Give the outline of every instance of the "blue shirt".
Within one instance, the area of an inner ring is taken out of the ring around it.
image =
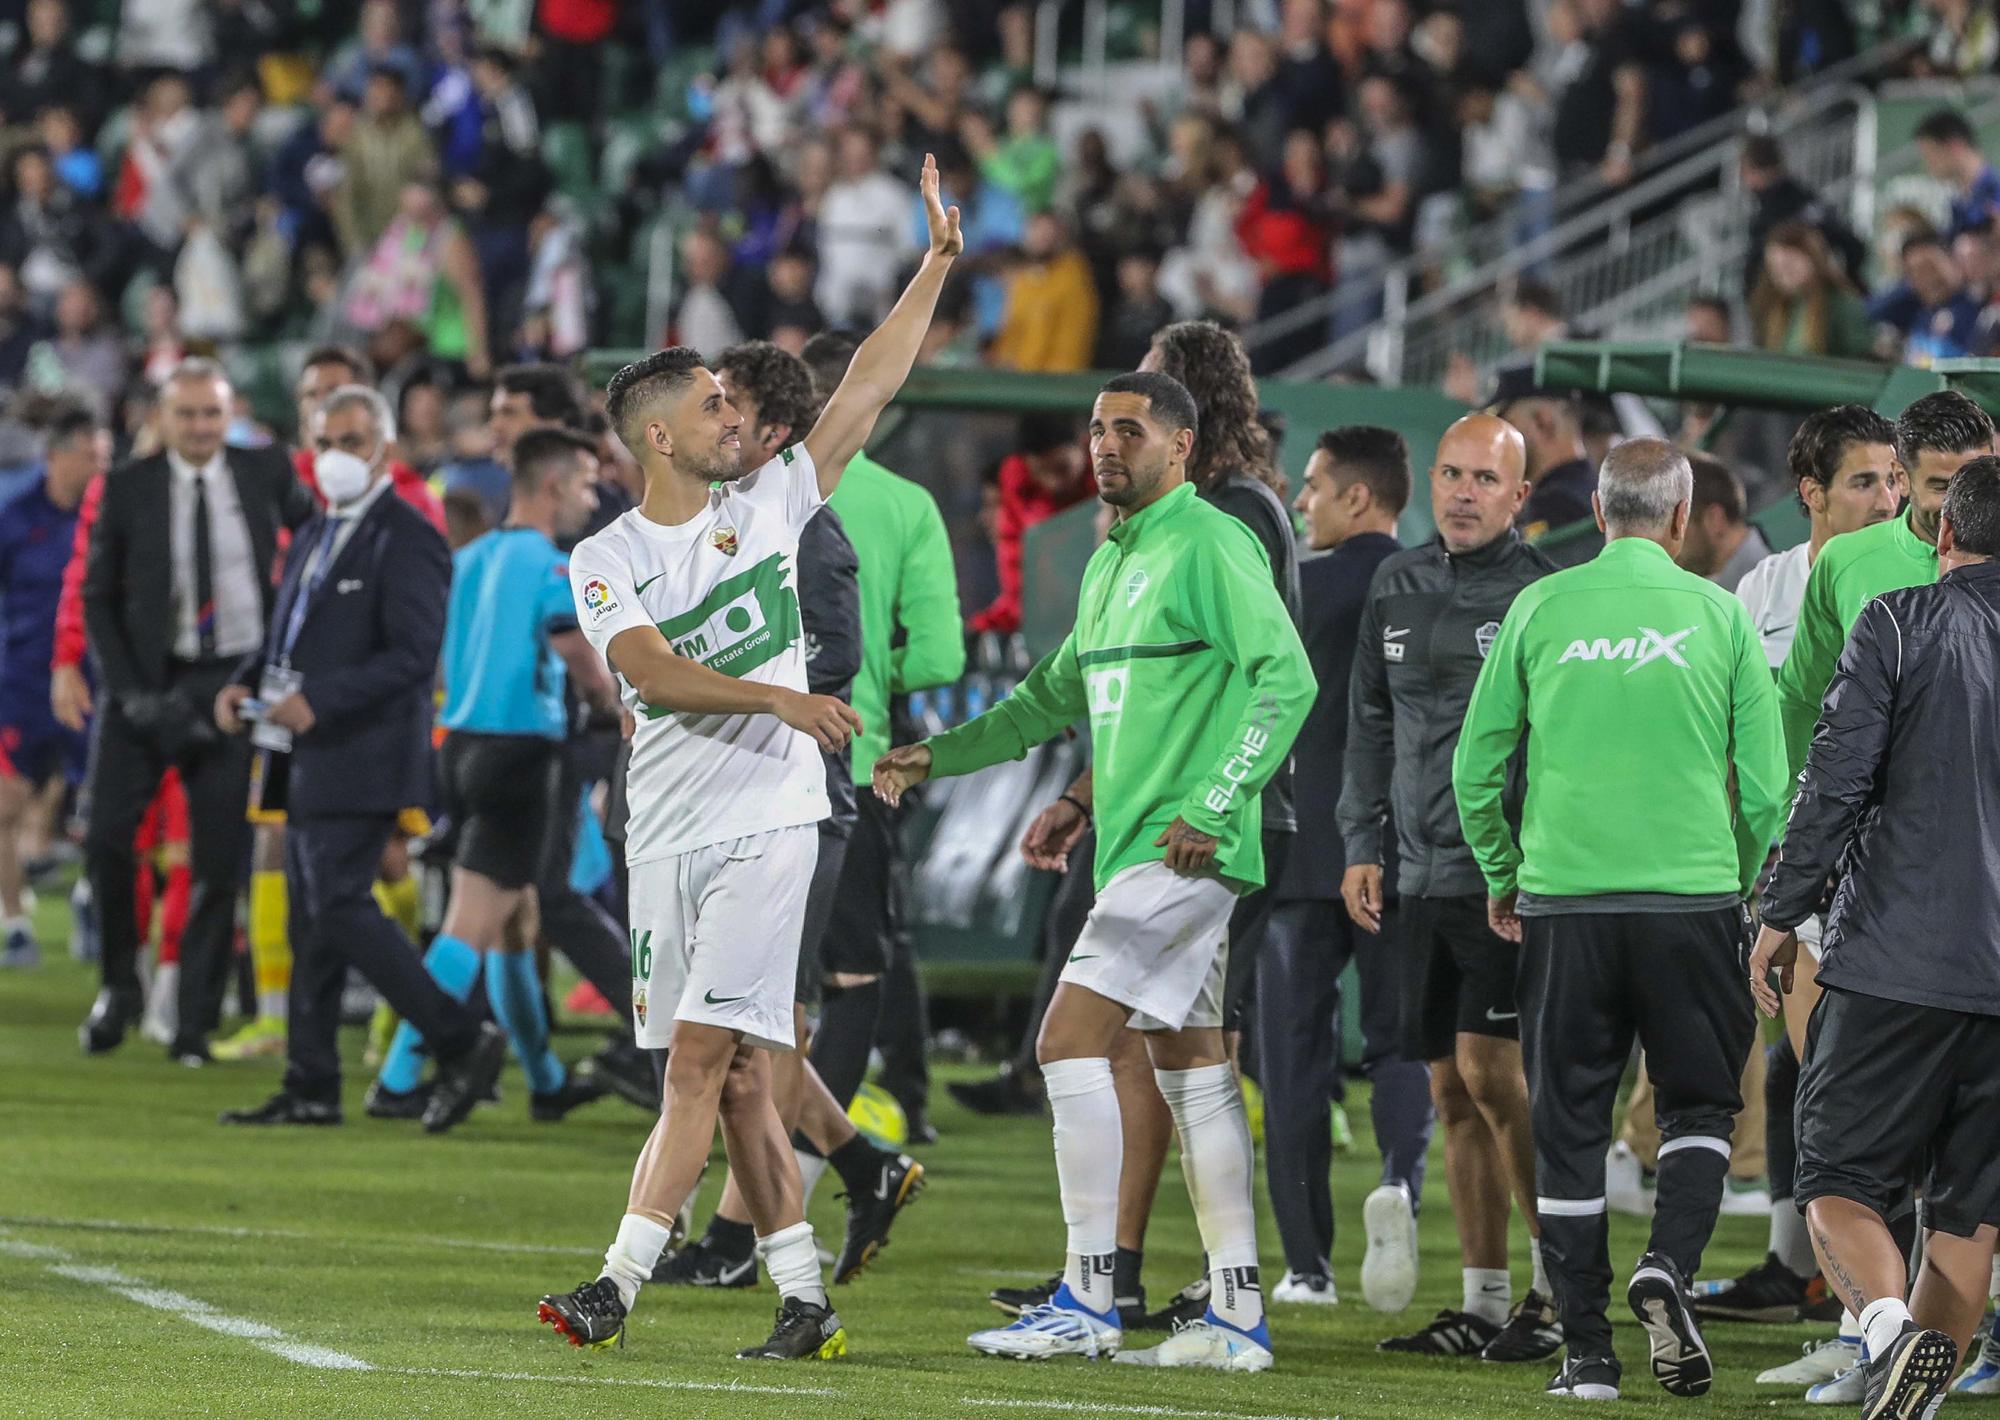
[[[565,555],[537,529],[510,526],[485,534],[456,553],[442,656],[446,698],[440,723],[448,730],[564,739],[567,729],[564,702],[566,672],[550,638],[577,625]]]
[[[1949,242],[1962,233],[1983,227],[2000,215],[2000,173],[1990,164],[1984,166],[1967,191],[1954,196],[1950,206],[1948,227],[1943,239]]]
[[[70,558],[78,511],[60,508],[48,498],[45,478],[39,478],[0,507],[0,687],[11,700],[18,693],[46,706],[57,611],[64,571]]]

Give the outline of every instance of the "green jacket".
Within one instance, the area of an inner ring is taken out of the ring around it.
[[[1097,837],[1094,879],[1100,889],[1123,868],[1165,857],[1155,841],[1176,817],[1218,838],[1218,873],[1241,888],[1263,884],[1260,790],[1284,762],[1316,693],[1310,662],[1274,584],[1264,551],[1244,523],[1200,500],[1185,483],[1115,527],[1086,567],[1075,628],[1004,700],[983,715],[930,740],[933,776],[962,774],[1027,753],[1088,713],[1092,733]]]
[[[1911,511],[1895,519],[1838,536],[1827,542],[1812,565],[1801,604],[1794,640],[1777,680],[1789,771],[1795,777],[1803,769],[1826,691],[1850,631],[1865,605],[1881,593],[1938,581],[1938,561],[1935,547],[1923,541],[1911,528]]]
[[[1464,832],[1494,897],[1518,890],[1541,899],[1622,895],[1743,898],[1751,892],[1788,800],[1780,726],[1767,662],[1746,611],[1735,595],[1675,565],[1661,545],[1639,537],[1614,539],[1589,563],[1551,575],[1524,588],[1506,615],[1473,692],[1452,770]],[[1501,809],[1507,763],[1527,731],[1527,789],[1518,848]],[[1732,806],[1728,780],[1735,770],[1738,803]]]
[[[854,742],[852,761],[856,783],[868,784],[874,763],[890,746],[890,697],[957,681],[965,667],[965,641],[949,533],[934,498],[920,485],[895,473],[859,452],[849,462],[830,503],[843,522],[860,564],[862,663],[852,687],[852,704],[864,723]]]

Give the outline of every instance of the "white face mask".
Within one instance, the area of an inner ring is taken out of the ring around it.
[[[318,453],[315,462],[315,472],[320,490],[333,507],[338,508],[351,503],[361,497],[369,488],[373,474],[372,464],[355,455],[339,449],[329,449]]]

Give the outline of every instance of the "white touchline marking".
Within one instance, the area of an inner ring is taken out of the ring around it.
[[[138,1234],[212,1236],[244,1239],[300,1240],[327,1243],[376,1245],[400,1248],[430,1246],[444,1249],[567,1256],[600,1255],[596,1248],[443,1237],[381,1235],[344,1233],[336,1235],[297,1230],[207,1225],[151,1224],[102,1219],[66,1219],[43,1217],[0,1217],[0,1226]],[[10,1245],[0,1243],[0,1252],[23,1257],[36,1255],[15,1250],[35,1246],[24,1242]]]
[[[1257,1414],[1225,1411],[1184,1409],[1162,1406],[1103,1403],[1094,1401],[1048,1400],[962,1396],[959,1403],[966,1406],[996,1409],[1018,1409],[1163,1417],[1172,1417],[1176,1420],[1316,1420],[1312,1417]]]
[[[960,1267],[952,1270],[954,1276],[984,1278],[998,1280],[1023,1280],[1046,1281],[1050,1275],[1047,1270],[978,1268]]]
[[[384,1374],[512,1382],[530,1382],[633,1387],[680,1391],[823,1397],[838,1397],[842,1392],[832,1388],[750,1384],[734,1382],[704,1382],[645,1377],[614,1377],[516,1372],[492,1372],[472,1369],[399,1367],[381,1366],[373,1369]]]

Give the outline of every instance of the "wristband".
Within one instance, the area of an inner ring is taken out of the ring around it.
[[[1059,796],[1059,802],[1068,802],[1079,811],[1087,822],[1092,822],[1092,813],[1090,807],[1068,792],[1065,792]]]

